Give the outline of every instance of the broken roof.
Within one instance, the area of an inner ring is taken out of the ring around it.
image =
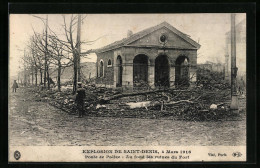
[[[198,49],[200,48],[200,44],[199,44],[193,40],[186,34],[185,34],[178,30],[174,27],[168,23],[166,22],[162,22],[162,23],[152,27],[146,29],[132,35],[129,37],[121,39],[123,40],[116,41],[112,43],[101,48],[95,50],[95,52],[99,53],[118,48],[124,46],[126,46],[131,43],[153,32],[163,27],[165,27],[167,28],[192,45],[196,48]]]

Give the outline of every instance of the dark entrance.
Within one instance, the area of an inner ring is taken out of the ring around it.
[[[170,68],[168,59],[166,55],[162,55],[158,56],[155,60],[155,86],[159,86],[159,87],[161,86],[168,87],[170,86],[169,77],[169,70]]]
[[[142,54],[138,55],[134,58],[133,63],[133,78],[134,86],[139,86],[146,85],[148,80],[148,57],[146,55]]]
[[[117,73],[116,80],[116,87],[121,87],[122,85],[122,70],[123,72],[122,60],[121,56],[118,56],[116,62]]]
[[[104,66],[103,61],[100,61],[100,77],[103,77],[104,73],[103,75],[104,70]]]
[[[180,56],[176,59],[175,66],[176,66],[175,69],[175,85],[180,86],[189,86],[189,63],[188,63],[189,61],[187,57],[185,56]]]

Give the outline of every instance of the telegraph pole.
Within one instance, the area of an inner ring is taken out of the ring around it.
[[[78,82],[82,81],[81,80],[81,73],[80,75],[81,71],[80,61],[81,51],[81,38],[80,40],[81,36],[81,14],[78,14],[78,20],[77,35],[77,57],[78,55],[77,62],[78,65],[77,66],[78,78]]]
[[[233,12],[231,15],[231,103],[230,108],[233,112],[238,113],[238,100],[236,79],[238,67],[237,69],[236,64],[236,38],[235,21],[235,15]]]

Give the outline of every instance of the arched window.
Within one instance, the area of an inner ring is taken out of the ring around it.
[[[103,77],[104,75],[104,64],[102,59],[100,62],[100,75],[98,76]]]
[[[112,66],[112,62],[109,58],[107,66],[110,67]]]
[[[178,57],[175,62],[175,83],[176,85],[187,86],[189,85],[190,78],[189,73],[189,58],[185,56],[182,55]]]

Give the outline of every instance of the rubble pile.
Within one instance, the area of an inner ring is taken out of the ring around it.
[[[171,92],[153,93],[145,95],[141,95],[129,97],[125,97],[115,100],[110,101],[110,104],[106,104],[98,108],[87,112],[91,116],[114,117],[146,118],[164,118],[176,120],[195,121],[195,122],[202,121],[208,121],[231,120],[237,120],[240,118],[240,114],[234,114],[230,111],[229,107],[230,101],[230,93],[228,90],[224,90],[217,92],[210,90],[195,89],[192,91],[176,91],[172,93]],[[168,100],[177,102],[183,100],[189,100],[193,103],[188,103],[189,101],[171,105],[170,104],[162,106],[163,105],[151,106],[147,107],[147,109],[143,107],[139,108],[131,109],[125,103],[130,102],[155,101],[167,104]]]
[[[230,88],[230,83],[228,81],[224,80],[224,73],[222,72],[216,72],[202,69],[198,69],[197,72],[197,86],[201,87],[205,89],[216,90],[222,90]]]
[[[77,95],[73,95],[72,92],[73,86],[69,84],[61,87],[61,92],[58,92],[56,87],[51,89],[51,90],[41,90],[37,88],[31,88],[31,92],[33,92],[35,96],[35,100],[38,101],[47,102],[52,105],[62,110],[71,114],[75,114],[77,113],[77,109],[75,101]],[[97,88],[93,85],[89,85],[84,87],[86,91],[85,105],[86,109],[90,106],[96,106],[101,99],[105,96],[108,96],[116,94],[120,92],[105,88]]]
[[[211,74],[210,77],[199,78],[197,86],[190,88],[181,89],[181,88],[161,90],[155,90],[134,94],[130,96],[125,96],[121,89],[114,89],[102,87],[97,87],[93,84],[91,84],[84,86],[85,91],[86,91],[85,106],[86,115],[100,117],[119,117],[142,118],[161,118],[177,120],[194,121],[196,122],[201,121],[209,121],[228,120],[232,119],[237,120],[239,116],[234,114],[229,110],[230,99],[230,91],[228,83],[222,82],[222,78],[216,78],[214,80]],[[61,86],[63,87],[60,93],[56,89],[48,90],[32,89],[36,101],[44,101],[70,114],[77,114],[77,107],[75,101],[76,95],[72,95],[72,85]],[[134,107],[134,106],[130,108],[129,103],[136,104],[141,103],[141,105]],[[106,98],[110,98],[113,96],[117,98],[106,101]]]
[[[229,120],[237,120],[239,116],[238,114],[234,114],[230,111],[228,106],[218,106],[217,108],[213,109],[212,109],[207,106],[197,103],[195,103],[187,105],[186,103],[181,103],[183,104],[179,104],[179,106],[175,106],[173,109],[168,107],[167,110],[166,110],[161,113],[161,117],[171,117],[177,120],[192,121],[198,122],[199,121],[210,121]]]

